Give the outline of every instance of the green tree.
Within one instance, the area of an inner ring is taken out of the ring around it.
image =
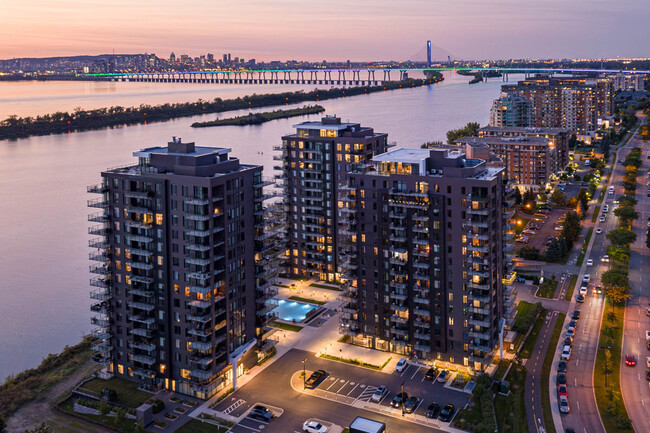
[[[616,228],[618,229],[611,230],[606,236],[611,243],[616,246],[628,246],[636,241],[636,234],[630,230],[625,228]]]
[[[562,233],[562,235],[567,241],[567,243],[572,245],[578,238],[581,230],[580,219],[576,212],[569,212],[567,214]]]
[[[561,190],[557,189],[555,189],[551,195],[550,200],[555,204],[561,206],[565,204],[565,200],[566,200],[565,196]]]
[[[517,205],[521,204],[522,200],[522,195],[518,187],[515,187],[515,189],[513,193],[513,197],[515,201],[516,206]]]
[[[629,225],[634,220],[638,219],[639,214],[632,207],[624,206],[620,206],[614,210],[614,214],[621,220],[625,221],[625,225]]]
[[[43,422],[41,425],[33,429],[24,430],[23,433],[53,433],[52,429]]]
[[[612,303],[620,305],[621,304],[631,297],[627,285],[610,285],[605,288],[606,297],[607,295],[612,302]]]
[[[562,251],[562,247],[561,249],[560,243],[557,238],[553,238],[550,244],[546,250],[546,260],[549,262],[557,262],[561,260],[563,256]]]
[[[576,146],[578,142],[576,134],[572,134],[570,138],[569,137],[568,145],[570,149],[575,149]]]
[[[618,198],[620,206],[621,207],[633,207],[639,202],[631,195],[627,194]]]
[[[519,252],[520,257],[530,260],[537,260],[539,257],[540,251],[536,248],[535,247],[526,245],[526,246],[522,247],[520,251]]]
[[[468,136],[478,136],[478,129],[480,128],[480,124],[475,122],[469,122],[468,124],[461,128],[453,130],[448,131],[446,135],[447,135],[447,140],[448,144],[454,144],[454,141],[460,138]]]
[[[628,263],[630,259],[630,251],[629,247],[625,246],[618,246],[610,245],[607,249],[607,253],[611,260],[614,260],[620,263]]]
[[[606,286],[606,290],[616,287],[623,288],[627,287],[628,281],[628,275],[627,271],[621,269],[613,268],[606,271],[602,274],[601,279],[602,283]]]

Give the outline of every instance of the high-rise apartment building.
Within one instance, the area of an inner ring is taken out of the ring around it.
[[[298,277],[316,277],[324,281],[334,282],[339,280],[337,257],[337,199],[339,183],[347,183],[347,176],[355,165],[369,162],[374,155],[385,152],[388,146],[387,134],[375,133],[373,129],[356,123],[347,123],[334,116],[326,116],[320,121],[310,121],[295,125],[296,133],[282,137],[282,144],[274,149],[282,151],[282,155],[277,155],[273,158],[284,163],[275,168],[283,172],[275,177],[284,180],[285,207],[287,211],[288,273]]]
[[[614,91],[622,90],[620,91],[643,91],[645,87],[644,79],[645,75],[639,74],[617,74],[609,77],[613,80]]]
[[[490,112],[489,125],[497,127],[525,127],[530,125],[531,119],[531,104],[529,100],[522,96],[506,94],[502,94],[498,99],[494,100]]]
[[[262,166],[241,164],[238,159],[229,156],[230,149],[198,146],[175,138],[165,147],[150,147],[134,153],[139,163],[102,172],[102,183],[88,188],[90,192],[100,194],[100,198],[89,200],[89,206],[99,208],[100,212],[89,216],[89,220],[99,223],[88,231],[99,237],[90,241],[90,246],[97,249],[89,258],[98,263],[89,269],[97,276],[91,280],[94,317],[91,322],[99,327],[92,334],[101,340],[93,347],[97,352],[92,359],[104,366],[102,376],[117,375],[153,389],[165,388],[200,398],[208,398],[233,380],[233,370],[239,373],[257,362],[257,352],[264,343],[268,330],[265,326],[274,305],[272,283],[277,271],[276,256],[280,248],[276,238],[281,214],[265,219],[274,207],[263,208],[263,202],[271,194],[264,194],[263,187],[274,183],[262,179]]]
[[[352,343],[376,349],[416,356],[421,359],[451,362],[481,370],[490,363],[490,356],[498,341],[504,307],[502,281],[504,270],[503,229],[503,168],[489,167],[484,160],[466,158],[464,153],[445,149],[412,149],[400,148],[374,157],[371,163],[350,174],[348,184],[340,189],[339,205],[341,241],[339,251],[347,288],[343,295],[349,302],[342,307],[341,332],[352,337]]]
[[[487,126],[479,129],[478,132],[479,137],[542,137],[548,139],[549,146],[556,149],[557,155],[557,170],[562,170],[569,164],[569,140],[572,132],[567,128],[537,127],[505,127]]]
[[[575,133],[589,131],[598,129],[598,119],[613,115],[614,109],[614,92],[612,80],[607,78],[589,77],[552,77],[539,75],[514,84],[502,85],[502,92],[512,96],[523,96],[531,102],[531,120],[529,126],[540,127],[554,127],[567,128]]]

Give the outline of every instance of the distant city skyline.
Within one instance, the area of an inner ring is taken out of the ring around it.
[[[180,9],[177,2],[158,0],[154,6],[119,0],[89,3],[79,0],[0,0],[0,39],[0,58],[65,56],[70,55],[116,53],[153,53],[166,58],[172,52],[194,56],[212,52],[216,57],[228,52],[246,59],[255,58],[259,61],[296,59],[313,61],[414,60],[425,60],[425,40],[433,40],[435,60],[442,60],[449,56],[462,59],[648,57],[650,50],[645,42],[648,38],[644,0],[623,0],[617,3],[601,0],[543,0],[536,2],[524,2],[520,0],[457,0],[453,2],[417,0],[360,0],[353,2],[334,0],[324,3],[284,0],[266,2],[262,0],[209,2],[204,0],[187,0]]]

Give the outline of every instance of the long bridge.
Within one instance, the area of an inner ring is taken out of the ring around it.
[[[143,82],[198,83],[247,84],[311,84],[334,85],[380,85],[385,82],[397,79],[401,81],[408,78],[410,72],[419,72],[427,76],[434,72],[457,71],[476,72],[487,78],[488,72],[497,72],[502,75],[503,81],[508,81],[508,73],[522,73],[526,75],[538,73],[579,75],[588,74],[650,74],[650,71],[636,70],[570,69],[491,67],[434,67],[414,68],[378,67],[374,68],[340,69],[288,69],[266,70],[220,70],[177,72],[108,73],[92,74],[85,74],[81,77],[89,80]]]

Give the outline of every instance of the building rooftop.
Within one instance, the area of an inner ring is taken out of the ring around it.
[[[200,156],[212,154],[217,155],[227,155],[233,149],[227,148],[196,146],[194,142],[182,142],[181,138],[173,137],[172,141],[168,143],[168,147],[156,146],[142,149],[139,151],[133,153],[133,156],[139,157],[150,158],[152,154],[176,155],[191,156]]]
[[[390,162],[415,163],[420,163],[424,160],[430,157],[431,153],[429,149],[415,148],[398,148],[376,156],[372,160],[376,162]]]
[[[318,130],[322,129],[329,130],[343,130],[354,127],[360,127],[360,123],[351,123],[341,122],[341,119],[335,115],[327,115],[320,120],[322,121],[309,121],[303,122],[299,124],[293,125],[293,128],[300,129],[305,129]]]

